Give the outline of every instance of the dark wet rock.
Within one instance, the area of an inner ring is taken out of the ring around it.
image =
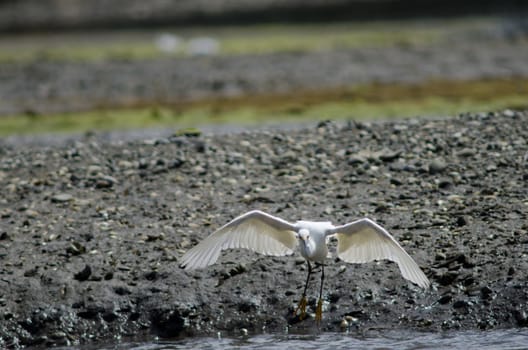
[[[445,178],[438,180],[438,188],[442,190],[448,190],[452,188],[453,186],[453,182],[449,179]]]
[[[115,289],[114,290],[115,294],[122,296],[128,295],[132,293],[131,292],[129,288],[124,286],[117,286],[113,288]]]
[[[88,280],[92,272],[91,268],[89,265],[85,265],[85,267],[80,271],[74,274],[74,279],[82,282]]]
[[[435,272],[435,273],[433,277],[438,284],[445,286],[451,285],[459,276],[459,273],[456,271]]]
[[[403,183],[404,182],[399,179],[395,178],[391,178],[390,181],[390,183],[396,186],[399,186],[403,184]]]
[[[458,216],[456,220],[456,224],[459,228],[460,227],[467,225],[469,222],[469,220],[467,216],[463,215],[464,216]]]
[[[526,310],[522,309],[515,309],[513,313],[513,315],[516,321],[518,326],[523,327],[528,327],[528,314]]]
[[[173,338],[177,337],[181,335],[185,328],[185,318],[181,315],[179,311],[175,310],[155,310],[151,312],[150,316],[154,333],[164,338]]]
[[[494,293],[492,289],[490,287],[486,286],[485,286],[480,289],[480,292],[483,299],[488,299],[492,297]]]
[[[443,295],[438,301],[438,303],[442,304],[446,304],[450,302],[451,302],[452,298],[452,295],[450,294],[445,294],[447,295]]]
[[[453,303],[453,308],[458,309],[462,308],[466,308],[470,305],[469,304],[467,301],[463,300],[458,300]]]

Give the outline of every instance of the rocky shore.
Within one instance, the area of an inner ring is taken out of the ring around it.
[[[446,119],[415,119],[390,122],[337,124],[328,122],[297,130],[252,131],[234,134],[170,136],[138,141],[105,142],[94,135],[60,145],[16,147],[0,141],[0,347],[49,346],[86,343],[129,337],[180,337],[218,334],[237,334],[244,328],[251,334],[263,332],[299,332],[318,328],[312,317],[301,321],[291,315],[301,293],[306,270],[299,256],[270,258],[243,251],[226,252],[215,266],[190,273],[178,268],[178,259],[187,249],[235,216],[252,209],[260,209],[292,221],[299,219],[327,219],[339,224],[366,216],[381,223],[396,237],[434,283],[431,290],[423,291],[401,278],[395,264],[384,262],[353,266],[330,258],[328,262],[322,330],[360,332],[370,328],[439,331],[528,327],[528,194],[528,112],[506,111],[499,113],[468,114]],[[314,311],[318,276],[309,288],[309,313]]]

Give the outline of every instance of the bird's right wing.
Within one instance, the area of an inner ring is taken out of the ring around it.
[[[268,214],[261,211],[255,210],[242,215],[236,218],[213,233],[183,255],[179,264],[187,270],[206,267],[216,262],[222,250],[236,248],[246,248],[262,254],[268,255],[279,256],[291,254],[297,245],[296,232],[296,226],[286,221]]]
[[[430,283],[428,279],[420,268],[416,263],[392,236],[382,227],[369,219],[364,218],[345,225],[335,227],[327,234],[337,234],[338,242],[337,251],[338,257],[347,262],[354,263],[364,263],[376,260],[387,259],[397,263],[403,277],[418,285],[423,288],[429,287]]]

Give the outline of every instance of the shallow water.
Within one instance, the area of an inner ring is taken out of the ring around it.
[[[80,347],[76,349],[91,350],[122,350],[126,349],[141,350],[197,349],[289,349],[293,348],[304,349],[325,349],[329,350],[348,349],[404,349],[408,350],[419,349],[477,349],[481,350],[492,349],[528,349],[528,329],[515,329],[514,330],[476,331],[427,333],[392,331],[369,331],[365,335],[338,333],[323,333],[315,335],[294,335],[290,334],[274,335],[268,334],[245,337],[224,338],[220,337],[211,337],[189,338],[184,340],[172,341],[126,342],[96,347]]]

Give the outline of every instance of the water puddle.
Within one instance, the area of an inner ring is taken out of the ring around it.
[[[81,347],[73,348],[80,350],[158,350],[181,349],[207,349],[211,350],[222,349],[316,349],[324,350],[355,349],[391,349],[395,350],[402,349],[410,350],[425,349],[477,349],[481,350],[492,349],[512,350],[517,349],[528,349],[528,330],[522,329],[514,329],[512,330],[477,331],[446,332],[430,333],[391,331],[368,331],[364,335],[340,333],[323,333],[315,335],[284,334],[280,335],[265,334],[255,336],[230,338],[216,337],[200,337],[174,341],[165,341],[153,340],[146,342],[134,342]],[[67,348],[58,348],[64,350]]]

